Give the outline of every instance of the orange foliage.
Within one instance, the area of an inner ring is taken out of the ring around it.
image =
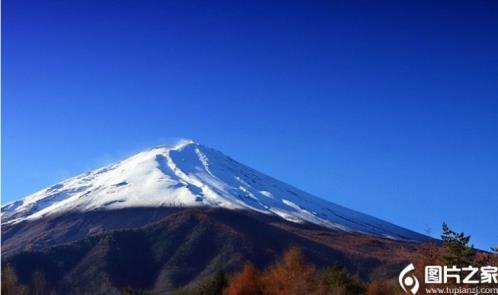
[[[425,268],[428,265],[440,265],[441,263],[440,259],[441,255],[441,248],[437,245],[431,242],[427,242],[429,243],[420,244],[412,260],[414,264],[415,268],[415,275],[419,278],[424,278]],[[420,285],[420,289],[425,289],[425,282],[421,279],[419,281]]]
[[[366,295],[389,295],[402,294],[397,289],[395,283],[392,282],[394,281],[385,280],[383,281],[375,281],[369,284],[366,291]]]
[[[262,280],[263,292],[268,295],[297,295],[314,293],[313,292],[312,288],[317,285],[312,283],[315,272],[316,271],[314,266],[306,262],[301,252],[298,248],[291,248],[286,251],[278,264],[271,266],[268,270],[263,273],[261,280]]]
[[[223,295],[257,295],[262,294],[259,276],[258,271],[250,263],[246,263],[242,271],[233,277],[228,287],[224,290]]]
[[[229,286],[224,290],[223,295],[332,295],[364,294],[364,289],[360,282],[349,276],[344,269],[338,268],[333,268],[324,272],[318,272],[313,265],[307,262],[301,252],[298,248],[290,248],[285,252],[280,260],[261,273],[256,270],[251,264],[246,264],[241,272],[235,275],[230,282]]]

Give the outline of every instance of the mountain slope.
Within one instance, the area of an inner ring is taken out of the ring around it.
[[[190,141],[185,141],[173,146],[159,146],[135,155],[121,162],[72,178],[2,207],[2,224],[8,225],[69,212],[87,212],[142,207],[216,207],[247,210],[280,217],[291,222],[302,223],[308,222],[336,230],[361,233],[394,239],[413,240],[426,240],[425,236],[370,216],[346,208],[311,195],[241,164],[215,150]]]
[[[86,226],[90,219],[97,219],[93,225],[114,220],[123,221],[134,216],[158,215],[155,221],[138,228],[107,231],[86,237],[74,242],[19,253],[2,257],[2,265],[11,265],[16,271],[22,283],[28,284],[36,271],[43,273],[49,287],[59,294],[118,294],[126,287],[151,291],[155,294],[163,294],[176,288],[200,282],[214,273],[218,264],[222,264],[225,271],[231,273],[238,271],[247,260],[262,269],[272,263],[291,245],[299,247],[308,259],[320,268],[340,264],[365,279],[391,278],[411,259],[417,243],[333,230],[311,224],[300,224],[287,221],[275,216],[261,214],[246,210],[230,210],[219,208],[187,208],[175,210],[135,209],[109,210],[107,215],[100,212],[68,213],[62,218],[51,216],[28,222],[32,225],[51,219],[48,223],[60,229],[69,221],[74,227],[67,228],[69,232]],[[80,224],[73,224],[77,220],[81,220]],[[22,223],[11,225],[16,228]]]

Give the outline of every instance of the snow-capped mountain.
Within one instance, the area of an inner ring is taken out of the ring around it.
[[[196,207],[205,206],[232,209],[252,210],[265,214],[275,215],[292,222],[301,223],[308,222],[334,229],[351,232],[357,232],[396,239],[413,240],[425,240],[425,236],[370,216],[346,208],[311,195],[239,163],[220,152],[191,141],[183,141],[173,146],[158,146],[137,154],[121,162],[74,177],[28,196],[21,200],[4,205],[2,210],[2,224],[14,224],[22,221],[38,219],[46,216],[76,211],[81,212],[139,207]]]

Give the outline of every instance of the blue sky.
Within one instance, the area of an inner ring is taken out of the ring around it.
[[[498,4],[494,1],[276,1],[216,1],[211,3],[184,1],[51,1],[7,0],[2,3],[3,62],[2,67],[2,203],[17,199],[66,178],[123,158],[149,146],[189,138],[218,149],[247,165],[329,200],[421,232],[431,227],[433,236],[439,236],[441,222],[446,221],[456,230],[472,234],[475,245],[485,248],[498,244],[498,42]]]

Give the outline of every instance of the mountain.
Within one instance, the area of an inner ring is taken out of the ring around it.
[[[200,207],[219,207],[228,209],[247,210],[279,217],[291,222],[300,223],[310,223],[336,230],[360,233],[395,239],[420,241],[425,240],[425,236],[370,216],[346,208],[309,194],[237,162],[220,152],[191,141],[184,141],[172,146],[158,146],[137,154],[121,162],[74,177],[28,196],[23,199],[2,206],[2,225],[8,225],[71,212],[85,212],[131,208],[142,208],[171,207],[179,208]]]
[[[209,279],[221,264],[228,274],[238,272],[246,261],[250,261],[261,270],[277,260],[289,246],[298,246],[308,260],[321,268],[337,265],[345,266],[349,271],[365,280],[394,277],[413,257],[418,243],[334,230],[311,224],[301,224],[287,221],[279,217],[246,210],[234,210],[196,207],[175,209],[167,208],[130,208],[108,211],[95,211],[84,213],[71,213],[39,219],[24,226],[20,223],[6,229],[7,245],[12,243],[12,232],[17,243],[25,242],[18,236],[37,236],[37,241],[26,250],[2,257],[2,265],[9,265],[15,269],[22,284],[31,284],[35,273],[43,273],[47,286],[58,294],[120,294],[127,287],[137,290],[146,290],[152,292],[146,294],[166,294],[180,287],[190,287]],[[117,224],[131,228],[115,230],[101,230],[103,226],[117,226]],[[60,242],[68,236],[81,234],[80,238],[66,243]],[[45,244],[49,239],[53,246]],[[143,226],[135,227],[143,221]]]
[[[420,242],[427,241],[428,237],[316,197],[237,162],[220,152],[191,141],[184,141],[176,145],[154,147],[115,164],[80,175],[57,184],[2,207],[2,265],[12,266],[21,283],[34,288],[40,285],[40,273],[44,279],[43,285],[57,294],[121,294],[125,288],[150,291],[154,294],[166,294],[180,287],[193,286],[204,281],[214,274],[220,264],[227,273],[237,272],[247,260],[262,269],[273,263],[290,245],[299,247],[307,258],[318,267],[326,267],[339,264],[366,280],[392,278],[413,258]]]

